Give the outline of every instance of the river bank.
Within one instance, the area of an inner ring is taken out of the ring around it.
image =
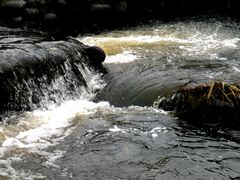
[[[134,24],[137,22],[152,19],[166,20],[169,19],[184,16],[195,15],[203,13],[208,14],[214,13],[234,15],[236,18],[239,14],[238,8],[239,2],[235,0],[223,0],[219,1],[215,0],[211,1],[203,0],[157,0],[144,1],[130,0],[116,0],[112,1],[108,0],[84,0],[80,1],[74,0],[2,0],[0,4],[0,24],[16,27],[29,27],[44,30],[53,34],[62,36],[71,35],[76,35],[84,33],[101,31],[110,28],[117,28]]]

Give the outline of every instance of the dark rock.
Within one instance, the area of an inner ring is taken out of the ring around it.
[[[154,103],[154,106],[157,106],[155,107],[160,108],[166,111],[175,111],[178,105],[179,105],[179,101],[180,99],[179,94],[173,94],[175,95],[170,95],[162,97]]]
[[[28,7],[32,7],[36,8],[46,6],[48,1],[50,0],[28,0],[27,3]]]
[[[102,62],[105,56],[104,52],[100,48],[94,47],[93,48],[84,46],[83,44],[75,40],[55,41],[48,41],[41,37],[41,32],[38,37],[32,33],[28,33],[23,31],[12,30],[8,28],[0,28],[0,97],[0,112],[11,110],[18,111],[27,110],[31,110],[38,107],[44,107],[46,104],[46,100],[58,103],[66,98],[77,96],[81,87],[87,86],[87,84],[82,73],[84,68],[84,64],[89,64],[90,66],[93,62],[98,65]],[[54,85],[59,78],[64,85]]]
[[[117,11],[120,12],[124,13],[127,12],[128,6],[127,2],[124,0],[119,1],[116,5],[117,6],[115,6]]]
[[[23,19],[20,15],[19,17],[14,17],[13,20],[14,23],[18,24],[22,23]]]
[[[111,9],[111,5],[105,4],[93,4],[91,8],[91,12],[96,13],[107,11],[110,11]]]
[[[39,14],[39,10],[36,8],[27,8],[25,9],[25,13],[26,13],[28,17],[32,18],[32,16],[37,16]]]
[[[51,22],[58,20],[57,19],[57,15],[54,13],[48,13],[44,15],[44,21]]]
[[[63,6],[67,4],[67,1],[65,0],[59,0],[57,1],[58,3],[59,4]]]
[[[89,58],[91,62],[94,66],[101,66],[102,64],[102,62],[104,62],[106,55],[104,51],[104,50],[99,47],[95,46],[90,46],[92,47],[85,47],[85,49],[86,53]]]
[[[174,114],[178,117],[193,124],[202,125],[218,124],[222,124],[233,127],[240,124],[240,89],[238,85],[229,84],[222,82],[213,82],[211,83],[203,84],[193,87],[184,87],[179,90],[176,95],[167,97],[160,101],[159,108],[170,111],[174,111]]]
[[[26,1],[24,0],[7,0],[2,2],[2,7],[12,9],[21,9],[25,7],[26,5]]]

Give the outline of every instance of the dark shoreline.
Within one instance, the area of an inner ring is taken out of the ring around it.
[[[112,1],[108,0],[46,0],[2,0],[0,4],[0,25],[10,27],[31,28],[47,32],[57,37],[65,37],[69,35],[75,36],[79,34],[92,33],[97,33],[107,29],[114,29],[129,26],[133,26],[141,22],[145,22],[152,19],[164,21],[170,21],[175,19],[201,15],[201,14],[210,15],[217,14],[231,17],[235,19],[239,19],[240,13],[237,8],[240,4],[237,0],[223,0],[219,1],[215,0],[210,1],[204,0],[150,0],[146,1],[128,0],[116,0]]]

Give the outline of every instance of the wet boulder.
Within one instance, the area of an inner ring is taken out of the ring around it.
[[[10,0],[6,1],[6,0],[2,2],[1,6],[4,8],[6,8],[10,10],[23,9],[26,5],[26,1],[24,0]]]
[[[99,47],[95,46],[88,46],[84,48],[86,52],[86,55],[91,59],[90,63],[95,67],[99,67],[103,64],[101,63],[104,62],[106,55],[104,51],[104,50]]]
[[[41,107],[45,107],[51,101],[55,103],[68,98],[73,98],[81,93],[81,87],[87,87],[87,83],[84,74],[86,68],[96,71],[96,67],[91,64],[95,64],[100,66],[105,56],[100,48],[94,47],[92,48],[87,46],[76,40],[69,39],[56,41],[46,38],[47,36],[41,33],[31,33],[21,30],[16,30],[0,27],[0,99],[0,113],[7,111],[17,111],[30,110]]]
[[[163,98],[158,105],[162,109],[174,111],[175,115],[179,118],[195,124],[225,124],[229,126],[238,126],[240,123],[240,87],[239,85],[224,83],[226,82],[220,82],[216,81],[218,82],[213,82],[199,85],[194,87],[190,87],[186,86],[179,89],[177,93],[173,96],[167,98]]]

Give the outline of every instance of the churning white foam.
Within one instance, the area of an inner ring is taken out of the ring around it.
[[[119,54],[108,56],[107,56],[105,61],[103,62],[106,63],[128,63],[134,61],[138,59],[138,56],[134,54],[132,53],[134,52],[128,51],[124,51],[124,52]]]
[[[149,133],[150,136],[154,139],[158,137],[159,135],[164,134],[168,132],[167,128],[163,126],[164,127],[156,127],[152,129]]]
[[[56,145],[72,132],[75,127],[73,125],[73,120],[76,115],[81,116],[86,116],[90,114],[93,114],[102,108],[105,108],[110,106],[108,102],[103,102],[95,103],[90,100],[95,96],[96,92],[100,90],[106,85],[101,78],[101,74],[96,74],[90,69],[86,68],[83,70],[79,68],[87,82],[87,86],[80,89],[78,100],[69,100],[66,93],[62,95],[66,100],[59,105],[55,103],[53,104],[46,100],[43,103],[49,108],[46,110],[37,110],[30,112],[25,112],[19,115],[14,115],[11,117],[6,117],[5,121],[10,119],[9,123],[15,120],[18,123],[8,125],[3,123],[0,127],[0,167],[4,167],[0,171],[0,175],[17,179],[21,179],[26,178],[30,179],[41,178],[42,176],[37,174],[36,177],[30,173],[22,171],[21,172],[14,169],[11,165],[17,158],[21,160],[24,154],[37,154],[47,160],[41,164],[44,166],[54,167],[54,161],[65,153],[63,151],[55,150],[52,152],[48,152],[45,148]],[[63,79],[65,78],[60,78],[55,82],[53,84],[53,89],[60,89],[64,92],[65,85]]]
[[[124,44],[125,43],[131,43],[129,42],[136,43],[149,43],[164,42],[168,42],[185,43],[189,43],[189,41],[184,39],[177,38],[172,35],[167,36],[153,35],[128,35],[130,36],[114,37],[86,37],[78,40],[88,45],[99,45],[111,42],[120,43]]]
[[[120,132],[125,133],[127,132],[123,129],[121,129],[116,125],[114,125],[114,127],[109,129],[110,132]]]
[[[56,145],[62,141],[65,137],[72,133],[75,127],[71,125],[75,116],[84,116],[96,113],[100,109],[110,108],[109,102],[102,102],[96,103],[86,100],[77,100],[75,101],[68,101],[64,103],[60,106],[46,111],[35,111],[31,112],[31,121],[37,120],[38,125],[34,128],[24,131],[20,132],[15,136],[7,137],[0,148],[0,166],[5,167],[0,171],[0,175],[17,179],[27,178],[30,179],[34,179],[36,178],[41,179],[45,177],[39,174],[34,174],[23,171],[18,171],[14,169],[11,165],[12,161],[16,161],[16,159],[22,160],[21,156],[22,152],[26,153],[26,154],[30,153],[36,154],[42,157],[47,160],[42,162],[42,166],[54,168],[58,168],[58,165],[54,164],[55,160],[63,156],[64,152],[56,149],[52,152],[48,152],[45,148]],[[9,157],[8,153],[12,150],[16,150],[21,148],[20,154],[16,152]]]
[[[212,59],[218,58],[216,52],[216,50],[220,50],[224,48],[229,48],[233,49],[238,47],[237,44],[240,40],[239,38],[222,39],[218,39],[217,36],[218,35],[207,35],[196,33],[191,37],[187,38],[187,40],[189,43],[188,45],[180,46],[179,47],[179,48],[187,51],[190,56],[209,55],[211,60]]]
[[[8,138],[4,141],[2,145],[3,147],[16,146],[20,148],[35,148],[33,147],[41,148],[45,148],[49,146],[54,144],[54,140],[49,138],[53,136],[57,136],[62,138],[66,136],[64,128],[71,124],[71,118],[74,118],[77,113],[82,115],[86,115],[91,114],[96,112],[98,108],[108,107],[110,103],[106,102],[95,103],[90,101],[84,100],[77,100],[75,101],[69,101],[64,103],[59,107],[52,110],[44,111],[33,111],[32,114],[33,119],[41,119],[42,123],[39,127],[22,132],[20,132],[17,136]]]
[[[238,67],[234,66],[232,67],[233,71],[238,72],[240,72],[240,69]]]
[[[112,47],[114,52],[114,47],[118,48],[119,46],[121,50],[124,50],[120,53],[107,57],[105,63],[124,63],[131,62],[135,60],[140,59],[140,55],[135,48],[147,44],[151,44],[163,46],[178,47],[183,52],[181,52],[183,56],[203,56],[210,60],[213,59],[227,60],[217,55],[224,49],[234,49],[238,47],[238,43],[240,42],[240,38],[234,37],[229,37],[228,34],[223,34],[216,32],[211,33],[211,34],[198,31],[193,32],[189,30],[189,32],[172,32],[166,33],[157,32],[157,34],[153,34],[153,32],[149,31],[148,35],[137,34],[133,31],[125,32],[117,32],[110,34],[113,37],[109,37],[109,33],[107,36],[102,35],[91,37],[87,37],[79,39],[78,40],[86,44],[91,45],[96,45],[102,47],[103,49],[107,47],[107,49],[111,54],[111,49],[108,47]],[[163,27],[156,27],[155,30],[161,29]]]

